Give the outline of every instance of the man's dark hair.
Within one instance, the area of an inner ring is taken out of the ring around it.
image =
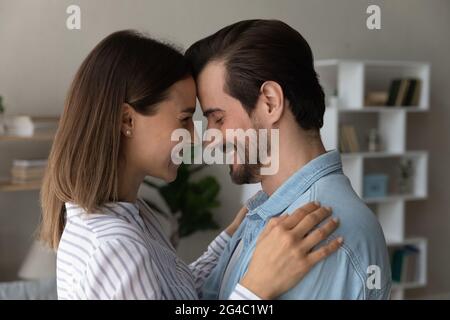
[[[208,63],[212,61],[223,61],[226,71],[225,92],[240,101],[249,114],[255,106],[260,93],[261,85],[266,81],[275,81],[282,87],[285,97],[289,102],[290,108],[300,126],[305,130],[322,128],[323,122],[323,115],[325,110],[324,95],[314,68],[312,52],[306,40],[295,30],[283,22],[276,20],[247,20],[232,24],[203,39],[196,42],[186,51],[185,55],[190,62],[194,79],[198,76]]]

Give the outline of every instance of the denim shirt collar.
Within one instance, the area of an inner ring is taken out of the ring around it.
[[[264,221],[279,214],[287,208],[316,182],[321,178],[331,173],[342,170],[341,158],[338,151],[334,150],[325,153],[312,160],[300,169],[289,178],[269,197],[264,191],[260,191],[247,201],[246,206],[249,211],[248,216],[259,215]]]

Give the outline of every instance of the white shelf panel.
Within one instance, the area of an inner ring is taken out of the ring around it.
[[[412,61],[366,60],[344,59],[331,59],[327,60],[316,60],[315,66],[319,75],[319,78],[327,97],[333,96],[337,92],[338,96],[338,100],[337,104],[340,109],[364,110],[364,98],[368,92],[375,91],[388,91],[393,79],[406,78],[416,78],[421,80],[421,95],[417,107],[409,107],[405,109],[411,108],[410,112],[414,112],[427,111],[429,104],[430,70],[431,66],[428,62]]]
[[[428,194],[428,161],[429,155],[427,151],[406,151],[407,116],[413,113],[426,113],[430,107],[430,74],[431,66],[428,62],[412,61],[338,59],[316,60],[315,67],[327,99],[327,106],[324,118],[324,125],[321,132],[326,150],[338,149],[341,145],[341,127],[350,125],[354,130],[359,147],[352,149],[359,152],[341,153],[344,173],[348,176],[356,193],[361,197],[363,192],[364,177],[369,174],[385,174],[388,178],[387,196],[376,198],[363,198],[377,216],[390,247],[413,244],[420,249],[420,253],[417,278],[413,282],[393,284],[393,298],[403,298],[405,289],[422,287],[426,285],[427,253],[426,239],[405,239],[405,205],[407,201],[422,200],[426,199]],[[419,99],[416,106],[374,106],[366,98],[368,93],[381,92],[389,92],[394,79],[420,79],[421,90]],[[406,158],[411,160],[413,177],[409,184],[399,184],[400,166]],[[371,129],[376,129],[381,139],[381,152],[368,152],[368,136]],[[356,143],[343,143],[344,147],[349,151]],[[347,135],[345,140],[355,140]]]
[[[394,283],[393,282],[391,290],[397,290],[410,289],[423,287],[427,284],[426,283],[420,282],[409,282],[405,283]]]
[[[424,200],[428,197],[425,196],[417,195],[390,195],[390,196],[374,198],[364,198],[364,201],[368,204],[383,203],[397,201],[405,201]]]
[[[399,111],[407,113],[413,113],[424,112],[428,111],[429,108],[426,106],[422,107],[408,106],[365,106],[357,108],[352,108],[338,107],[338,112],[347,113],[359,113],[359,112],[363,113],[368,112],[366,113],[387,112],[392,112]]]
[[[426,244],[427,241],[426,238],[420,237],[410,237],[403,240],[397,241],[388,241],[387,239],[387,244],[389,247],[393,247],[405,245],[419,245]]]
[[[372,66],[393,67],[417,67],[430,66],[430,63],[423,61],[419,61],[385,60],[368,60],[346,59],[323,59],[315,61],[315,67],[323,67],[336,66],[341,63],[358,63],[363,64],[367,66]]]
[[[347,153],[343,153],[341,154],[342,158],[360,158],[358,157],[365,158],[385,158],[404,157],[408,158],[413,157],[427,156],[429,152],[425,151],[409,151],[405,152],[363,152]]]

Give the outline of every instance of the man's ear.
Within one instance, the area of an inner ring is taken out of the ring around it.
[[[266,81],[261,85],[260,92],[260,101],[262,109],[262,115],[265,120],[266,124],[272,126],[276,126],[281,118],[284,110],[284,95],[283,91],[281,87],[277,82],[273,81]]]
[[[122,106],[122,113],[121,130],[122,134],[127,137],[131,137],[133,135],[133,131],[135,128],[135,122],[134,117],[135,111],[129,104],[125,103]]]

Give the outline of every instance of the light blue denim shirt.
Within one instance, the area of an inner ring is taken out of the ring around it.
[[[385,239],[380,225],[375,215],[356,194],[352,188],[349,179],[343,174],[340,154],[336,151],[330,151],[312,160],[293,175],[270,196],[260,191],[247,202],[249,212],[227,245],[217,265],[203,286],[203,299],[227,299],[236,285],[246,272],[259,234],[263,229],[270,218],[286,213],[291,214],[294,210],[311,201],[319,201],[322,205],[331,207],[334,215],[340,219],[340,226],[329,238],[344,236],[344,243],[339,250],[313,267],[305,277],[293,288],[278,298],[283,299],[386,299],[390,298],[391,280],[391,271]],[[235,249],[240,241],[244,242],[239,256],[234,256],[234,263],[227,272],[228,281],[223,283],[224,274]]]

